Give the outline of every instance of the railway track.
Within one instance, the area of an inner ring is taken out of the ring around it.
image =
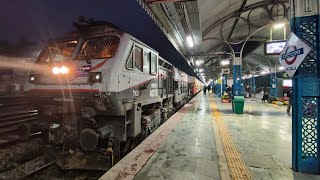
[[[38,111],[33,109],[27,101],[26,102],[23,96],[14,97],[16,96],[9,96],[5,97],[1,96],[0,99],[0,146],[1,146],[17,142],[22,139],[24,140],[31,136],[40,133],[36,132],[30,132],[30,127],[37,122],[38,115]]]
[[[50,167],[55,166],[57,165],[53,162],[50,162],[30,172],[27,172],[27,173],[22,179],[30,178],[31,177],[37,174],[37,173],[41,173],[41,171],[43,171]]]

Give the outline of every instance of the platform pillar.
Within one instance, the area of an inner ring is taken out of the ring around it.
[[[242,58],[240,57],[235,56],[234,58],[233,65],[233,92],[234,96],[243,96],[243,92],[242,75]]]
[[[256,86],[255,77],[253,74],[251,78],[252,80],[251,79],[252,85],[252,94],[256,94]]]
[[[277,97],[277,78],[276,71],[276,67],[271,67],[270,80],[270,95],[273,97]]]
[[[225,74],[223,74],[222,77],[222,94],[223,96],[224,92],[226,92],[227,79],[227,75]]]
[[[319,100],[320,96],[320,50],[319,52],[320,42],[319,38],[320,34],[319,23],[320,22],[319,11],[320,0],[290,0],[291,18],[291,30],[306,44],[312,49],[301,64],[293,77],[292,100],[292,167],[294,171],[305,173],[320,174],[320,147],[319,140],[320,126],[319,122],[320,114]]]

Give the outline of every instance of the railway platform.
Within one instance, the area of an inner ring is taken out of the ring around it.
[[[137,179],[135,180],[152,179],[180,179],[187,180],[192,179],[196,180],[209,179],[312,179],[320,179],[320,176],[293,172],[291,169],[291,152],[292,136],[291,129],[292,125],[291,120],[291,115],[286,113],[286,106],[271,105],[267,103],[263,103],[258,99],[245,99],[245,114],[233,114],[230,103],[222,103],[219,98],[212,94],[204,95],[200,93],[189,102],[131,152],[100,178],[103,180]]]

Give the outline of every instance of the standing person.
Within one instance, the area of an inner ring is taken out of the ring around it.
[[[289,100],[287,110],[288,115],[290,112],[291,107],[292,103],[292,97],[291,99],[292,94],[292,90],[290,88],[287,95],[289,99],[287,100]]]
[[[212,86],[208,85],[208,93],[210,93],[211,87]]]
[[[204,95],[206,95],[207,87],[205,85],[203,89]]]

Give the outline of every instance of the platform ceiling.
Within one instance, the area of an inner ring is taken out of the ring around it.
[[[207,77],[206,79],[212,78],[216,79],[221,70],[221,66],[219,65],[219,61],[230,57],[221,55],[212,56],[213,53],[231,51],[226,42],[233,43],[237,43],[249,39],[244,48],[243,57],[243,72],[247,74],[250,70],[263,71],[270,71],[270,66],[274,66],[277,62],[277,56],[265,56],[264,51],[264,42],[270,40],[270,30],[274,24],[282,22],[288,23],[288,0],[186,0],[182,1],[176,0],[145,0],[145,1],[167,31],[176,44],[178,51],[186,57],[190,65],[195,69],[204,69],[204,72],[198,74],[202,74]],[[280,31],[273,28],[272,40],[279,40],[284,39],[284,30]],[[195,42],[195,47],[190,48],[185,40],[190,34]],[[196,60],[204,60],[204,64],[197,67]],[[291,31],[286,23],[286,35]]]

